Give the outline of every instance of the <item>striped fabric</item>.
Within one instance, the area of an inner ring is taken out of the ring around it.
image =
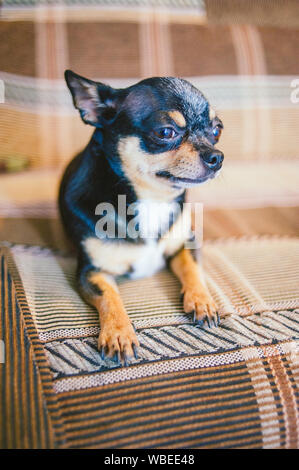
[[[34,354],[41,355],[41,345],[31,343],[35,340],[32,335],[33,330],[31,325],[31,335],[25,326],[26,321],[20,310],[20,304],[16,297],[15,287],[7,268],[7,264],[2,253],[0,260],[1,269],[0,284],[0,302],[1,306],[0,315],[0,338],[4,341],[5,349],[5,362],[0,365],[0,389],[1,393],[0,410],[0,448],[53,448],[57,439],[53,432],[48,409],[45,403],[46,388],[42,387],[41,374],[45,374],[45,366],[40,363],[38,367]],[[48,378],[49,373],[46,367]]]
[[[298,158],[298,103],[291,98],[296,92],[296,81],[299,72],[297,47],[299,35],[298,25],[289,20],[297,16],[293,13],[293,0],[284,1],[280,18],[284,18],[284,26],[269,23],[268,2],[263,1],[260,9],[255,10],[260,21],[236,21],[235,11],[240,11],[240,2],[230,1],[230,8],[225,8],[222,1],[207,1],[208,17],[205,11],[205,4],[202,0],[142,1],[73,1],[61,2],[58,7],[49,2],[27,1],[5,0],[0,21],[0,77],[5,83],[5,101],[0,107],[0,125],[6,138],[1,138],[0,161],[24,159],[32,167],[55,168],[64,166],[69,159],[86,144],[93,129],[83,125],[71,102],[71,98],[63,79],[64,69],[71,68],[83,75],[104,81],[116,87],[126,86],[145,77],[171,75],[187,77],[205,93],[226,124],[221,146],[225,154],[235,161],[244,160],[264,161],[284,158],[293,160]],[[230,15],[231,21],[221,21],[224,15]]]
[[[96,386],[87,391],[78,390],[71,393],[61,393],[60,401],[70,447],[157,448],[261,448],[298,448],[298,436],[297,431],[295,394],[296,390],[293,370],[297,368],[288,360],[295,343],[285,343],[280,351],[275,347],[270,347],[264,352],[261,348],[246,349],[242,352],[250,358],[232,357],[227,354],[207,355],[201,364],[197,359],[176,361],[174,371],[169,367],[166,373],[140,379],[125,380],[120,383],[103,386],[99,390]],[[287,406],[285,401],[286,397],[291,398]],[[170,364],[165,363],[165,369]]]
[[[79,298],[74,283],[74,258],[39,247],[2,246],[1,271],[2,331],[0,337],[5,338],[6,362],[2,366],[1,396],[6,415],[12,417],[13,425],[6,419],[2,423],[2,447],[139,448],[299,448],[298,372],[299,304],[298,239],[271,239],[226,240],[204,244],[204,261],[209,286],[218,304],[222,319],[221,327],[208,329],[195,327],[183,313],[179,299],[179,285],[170,273],[162,272],[149,279],[122,283],[119,288],[128,312],[135,325],[140,343],[140,356],[124,369],[109,359],[102,360],[96,347],[96,340],[99,330],[96,312]],[[21,387],[14,387],[15,382],[21,384],[25,373],[31,380]],[[19,419],[27,420],[20,433]],[[262,265],[258,263],[261,251],[265,253]],[[285,271],[292,281],[284,285]],[[274,289],[280,294],[275,299]],[[24,410],[25,402],[31,405]]]

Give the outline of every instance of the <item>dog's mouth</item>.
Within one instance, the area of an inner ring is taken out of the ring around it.
[[[209,179],[214,178],[215,174],[212,173],[208,175],[202,177],[196,178],[191,178],[179,177],[172,175],[170,172],[166,171],[160,171],[156,173],[156,176],[166,179],[172,183],[176,185],[183,186],[189,186],[198,185],[202,183],[203,183]]]

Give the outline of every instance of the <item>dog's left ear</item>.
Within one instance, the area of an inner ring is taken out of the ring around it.
[[[79,110],[82,120],[86,123],[97,127],[101,127],[112,119],[116,112],[115,106],[116,104],[116,90],[108,86],[98,82],[93,81],[76,74],[70,70],[65,70],[65,79],[73,97],[74,106]]]

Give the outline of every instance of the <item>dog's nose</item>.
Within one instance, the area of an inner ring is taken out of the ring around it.
[[[213,170],[216,171],[220,169],[221,168],[224,157],[223,153],[219,151],[215,151],[211,153],[205,152],[202,156],[202,158],[204,163],[208,168]]]

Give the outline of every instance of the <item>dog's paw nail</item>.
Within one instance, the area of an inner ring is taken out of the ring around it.
[[[120,352],[118,351],[116,351],[113,357],[113,361],[117,363],[118,365],[120,362]]]
[[[216,312],[217,322],[217,326],[221,325],[220,324],[220,317],[218,312]]]
[[[123,364],[126,368],[129,364],[129,359],[126,353],[123,353]]]
[[[100,356],[102,360],[105,360],[105,348],[106,347],[102,346],[100,348]]]
[[[206,321],[209,328],[211,328],[211,323],[209,318],[207,314],[204,319],[204,321]]]
[[[138,359],[138,350],[136,345],[134,344],[133,343],[132,347],[135,359]]]

